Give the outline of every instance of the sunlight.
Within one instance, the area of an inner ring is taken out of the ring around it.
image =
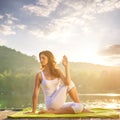
[[[116,103],[108,103],[108,105],[107,103],[105,107],[108,108],[113,109],[117,108],[118,104]]]
[[[97,45],[93,44],[94,45],[88,46],[85,48],[83,48],[81,54],[82,52],[81,57],[82,55],[81,59],[82,61],[96,64],[104,64],[102,59],[98,54],[97,56],[97,52],[98,50]]]
[[[118,94],[112,93],[109,93],[105,95],[108,96],[115,97],[120,95]]]

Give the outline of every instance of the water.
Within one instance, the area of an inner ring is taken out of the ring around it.
[[[80,99],[83,104],[88,108],[96,108],[94,107],[101,108],[105,108],[120,109],[120,94],[114,94],[108,93],[110,94],[79,94]],[[32,96],[30,95],[0,95],[0,109],[22,109],[27,107],[31,107],[32,105]],[[42,94],[40,95],[39,96],[39,101],[38,108],[40,108],[45,107],[43,103],[44,103],[44,99]],[[68,99],[69,101],[69,96]]]
[[[81,101],[83,101],[83,103],[84,103],[86,107],[91,108],[96,108],[94,107],[101,108],[107,108],[116,109],[120,109],[120,94],[116,94],[111,93],[107,94],[80,94]]]

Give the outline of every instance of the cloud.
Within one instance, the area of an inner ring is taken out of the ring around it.
[[[44,29],[41,29],[41,35],[45,35],[49,33],[52,34],[58,30],[57,32],[61,33],[62,31],[71,29],[71,25],[73,30],[79,27],[80,30],[84,32],[91,32],[89,25],[96,20],[96,14],[99,14],[107,12],[113,11],[120,8],[120,1],[118,0],[110,1],[112,0],[97,0],[93,1],[79,0],[73,1],[75,0],[64,0],[66,1],[60,0],[36,0],[38,1],[34,4],[31,4],[23,6],[23,9],[34,15],[42,17],[48,17],[50,18],[48,22],[45,24]],[[43,23],[44,25],[44,21],[45,20],[41,21],[41,25]],[[56,13],[51,16],[50,16],[53,12]],[[38,36],[40,37],[39,33]],[[37,32],[38,34],[38,29]]]
[[[3,19],[4,16],[0,15],[0,19]]]
[[[4,25],[0,25],[0,33],[4,35],[13,35],[17,33],[13,31],[11,27],[11,26]]]
[[[6,18],[4,22],[5,25],[10,25],[8,26],[12,25],[10,26],[14,25],[15,22],[19,20],[18,19],[14,17],[10,14],[7,14],[7,13],[3,16]]]
[[[2,39],[0,39],[0,45],[6,45],[7,41]]]
[[[14,21],[18,21],[18,19],[14,17],[10,14],[6,13],[5,16],[7,16],[8,20]]]
[[[18,19],[14,17],[12,16],[14,15],[8,14],[6,13],[5,15],[0,18],[4,17],[6,19],[3,20],[3,24],[0,25],[0,33],[6,36],[7,35],[15,35],[16,33],[16,29],[24,30],[27,26],[23,24],[21,24],[19,23],[19,19]]]
[[[6,24],[11,25],[13,24],[13,21],[12,20],[8,20],[7,19]]]
[[[120,65],[120,44],[113,44],[115,45],[110,45],[98,52],[98,53],[106,63],[106,64],[111,65],[118,65],[116,66]]]
[[[115,65],[120,66],[120,54],[118,55],[114,55],[105,57],[105,61],[108,63],[110,64],[108,65]]]
[[[14,35],[17,33],[13,30],[14,26],[14,22],[17,21],[18,21],[18,19],[14,17],[10,14],[8,14],[6,13],[3,17],[5,18],[3,22],[4,23],[0,25],[0,33],[4,35]]]
[[[50,23],[48,23],[46,27],[43,28],[45,29],[35,28],[28,31],[37,38],[47,39],[49,40],[56,41],[56,39],[60,39],[60,41],[64,41],[65,43],[64,39],[68,39],[66,38],[70,37],[71,31],[72,31],[72,27],[70,26],[69,26],[71,22],[72,21],[74,21],[74,18],[73,18],[70,20],[66,17],[62,19],[52,19]],[[69,27],[69,30],[68,28]]]
[[[27,27],[25,26],[27,25],[20,24],[16,25],[16,27],[22,30],[23,30]]]
[[[113,0],[115,1],[109,0],[103,0],[105,1],[101,0],[90,1],[82,0],[76,0],[76,2],[75,2],[71,0],[69,3],[69,0],[66,0],[65,3],[68,7],[72,7],[70,8],[76,11],[80,11],[76,14],[80,14],[79,15],[82,13],[87,14],[91,13],[92,14],[107,12],[112,11],[116,9],[119,9],[120,7],[120,1],[118,0]]]
[[[41,0],[38,0],[36,4],[35,5],[31,4],[29,5],[25,5],[24,4],[23,9],[31,13],[36,15],[37,16],[42,16],[46,17],[50,15],[53,11],[55,11],[61,0],[43,0],[45,1]]]
[[[120,44],[115,44],[117,45],[113,45],[109,46],[106,48],[100,51],[99,52],[100,55],[107,56],[120,55]],[[114,58],[116,58],[115,56]]]
[[[113,0],[115,1],[109,0],[104,0],[106,1],[98,2],[97,3],[97,12],[100,13],[106,12],[113,11],[120,8],[120,1],[118,0]]]
[[[31,30],[29,31],[30,33],[38,38],[40,38],[44,37],[44,32],[39,29],[34,29],[36,30]]]

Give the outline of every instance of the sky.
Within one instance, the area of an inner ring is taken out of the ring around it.
[[[50,50],[55,55],[57,63],[62,60],[62,56],[65,55],[67,56],[69,61],[74,62],[87,62],[96,64],[120,66],[120,7],[120,0],[0,0],[0,46],[4,46],[3,45],[21,52],[30,56],[35,55],[38,60],[38,55],[40,51],[46,50]]]

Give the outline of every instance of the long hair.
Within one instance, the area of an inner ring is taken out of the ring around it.
[[[42,53],[43,55],[47,56],[48,60],[48,64],[50,71],[51,75],[55,76],[56,77],[60,78],[60,74],[58,68],[57,69],[57,64],[55,60],[55,58],[53,54],[53,53],[48,50],[46,50],[39,53],[39,59]],[[40,66],[42,67],[43,70],[44,68],[44,66]]]

